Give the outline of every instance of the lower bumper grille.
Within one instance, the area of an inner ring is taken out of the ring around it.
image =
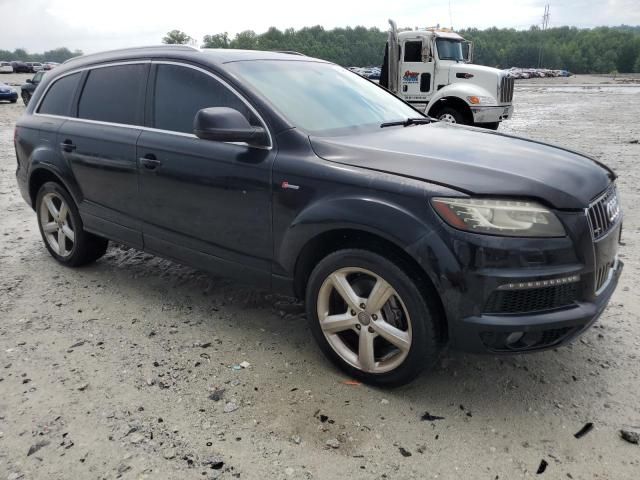
[[[484,309],[484,313],[495,313],[508,314],[527,313],[554,309],[568,306],[577,300],[579,284],[574,282],[560,285],[539,288],[512,290],[497,290],[492,293],[486,303]]]

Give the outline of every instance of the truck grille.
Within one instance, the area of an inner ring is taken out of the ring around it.
[[[513,99],[514,87],[514,78],[508,76],[504,76],[501,78],[500,89],[500,103],[511,103]]]
[[[605,191],[593,201],[587,209],[587,214],[589,221],[592,237],[595,241],[605,236],[615,225],[621,214],[615,184],[611,184]]]

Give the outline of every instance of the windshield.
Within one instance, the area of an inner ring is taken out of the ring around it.
[[[251,61],[228,64],[229,68],[235,71],[270,102],[274,107],[294,125],[312,134],[325,136],[352,133],[354,129],[362,129],[379,128],[381,123],[405,120],[420,114],[390,93],[342,67],[326,63],[299,61]]]
[[[448,39],[442,38],[437,38],[436,43],[438,52],[438,56],[440,60],[449,60],[464,61],[463,53],[462,48],[462,42],[457,40]]]

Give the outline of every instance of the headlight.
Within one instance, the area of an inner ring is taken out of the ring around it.
[[[492,97],[484,96],[468,96],[467,99],[470,103],[475,105],[480,104],[492,104],[496,103]]]
[[[528,201],[490,199],[475,198],[433,198],[431,201],[433,206],[442,219],[454,228],[471,232],[494,235],[524,237],[560,237],[565,236],[565,231],[561,223],[553,212],[536,202]]]

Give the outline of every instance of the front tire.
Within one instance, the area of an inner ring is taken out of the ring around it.
[[[464,114],[458,110],[454,108],[449,106],[445,106],[438,112],[436,116],[440,121],[448,123],[461,124],[466,124]]]
[[[324,354],[336,365],[349,375],[366,383],[383,386],[397,386],[408,383],[424,369],[432,366],[438,358],[439,350],[436,310],[430,306],[420,287],[403,269],[386,257],[367,250],[347,249],[332,253],[319,262],[310,275],[307,287],[306,300],[307,315],[313,335]]]
[[[56,182],[47,182],[39,190],[36,199],[36,210],[39,228],[42,238],[49,253],[61,264],[72,267],[77,267],[91,263],[105,254],[108,244],[108,240],[84,231],[82,220],[74,201],[67,191]]]
[[[476,124],[477,127],[483,128],[491,130],[498,130],[500,123],[501,122],[489,122],[491,123],[486,123]]]
[[[25,106],[28,106],[31,96],[29,93],[25,92],[24,91],[21,95]]]

